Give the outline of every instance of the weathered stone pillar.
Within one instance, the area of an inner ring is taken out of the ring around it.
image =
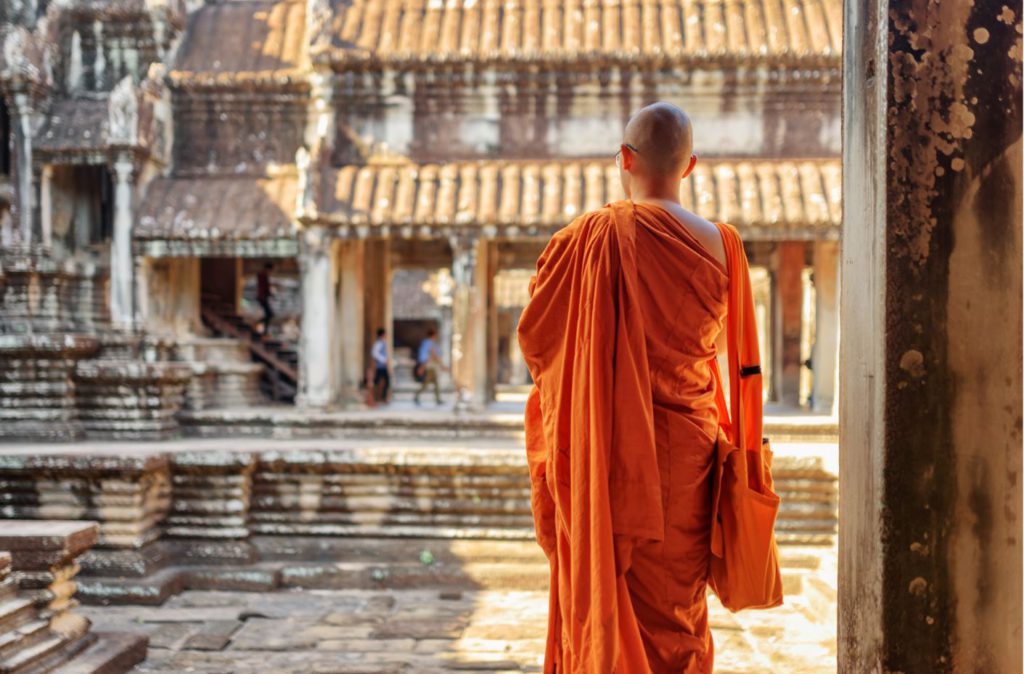
[[[845,4],[844,71],[844,230],[842,246],[840,435],[839,672],[1024,672],[1022,659],[1021,474],[1022,208],[1021,7],[997,2],[908,3],[889,0],[855,0]]]
[[[490,241],[482,238],[468,239],[453,237],[451,243],[453,254],[452,272],[455,286],[453,292],[451,358],[453,379],[456,387],[456,410],[480,410],[488,403],[488,348],[487,337],[489,321],[487,315],[488,302],[486,290],[488,279],[490,255],[489,251]]]
[[[302,307],[297,404],[301,407],[320,408],[334,405],[339,399],[337,368],[339,360],[334,337],[336,330],[336,285],[337,273],[333,251],[334,236],[322,227],[313,225],[301,230],[299,260]]]
[[[364,369],[370,369],[373,364],[370,354],[370,345],[375,341],[377,329],[382,327],[388,331],[387,339],[389,344],[393,344],[392,323],[392,287],[391,242],[387,239],[372,239],[365,242],[365,253],[364,270],[365,282],[364,305],[365,312],[364,329]]]
[[[775,281],[773,302],[776,350],[773,355],[774,367],[774,392],[776,399],[785,404],[794,407],[799,405],[801,364],[800,351],[803,296],[801,273],[804,265],[805,245],[803,241],[787,241],[778,243],[773,256]]]
[[[337,323],[336,334],[339,342],[336,350],[339,354],[340,366],[338,373],[340,380],[340,392],[344,403],[356,403],[360,400],[359,385],[365,374],[364,365],[366,359],[364,344],[365,321],[364,300],[366,289],[364,270],[365,241],[360,238],[338,241],[336,253],[338,270],[337,313]]]
[[[114,325],[123,329],[131,329],[134,323],[133,281],[134,271],[131,246],[133,219],[133,178],[134,166],[130,156],[121,156],[115,161],[113,166],[115,177],[113,234],[110,261],[111,318]]]
[[[31,99],[27,92],[18,92],[12,97],[14,103],[12,111],[17,172],[16,201],[18,208],[18,219],[21,243],[26,248],[35,243],[34,236],[34,204],[33,193]]]
[[[54,166],[47,164],[42,167],[40,173],[40,206],[41,242],[46,247],[52,246],[52,233],[53,229],[52,214],[52,187]]]
[[[811,360],[813,377],[812,394],[814,411],[831,412],[836,396],[836,367],[839,339],[838,289],[839,275],[838,259],[839,253],[839,243],[835,241],[819,241],[814,244],[813,268],[815,292],[815,337]]]

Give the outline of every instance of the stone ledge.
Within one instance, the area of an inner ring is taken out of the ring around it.
[[[96,543],[98,536],[98,525],[94,522],[47,520],[5,520],[0,531],[0,549],[10,551],[14,560],[14,570],[20,570],[25,567],[19,567],[17,553],[29,551],[57,551],[73,558]]]

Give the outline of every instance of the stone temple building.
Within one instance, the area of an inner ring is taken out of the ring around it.
[[[359,402],[375,330],[388,327],[400,357],[416,346],[430,324],[438,328],[460,407],[483,408],[504,389],[529,383],[513,336],[533,264],[551,234],[581,213],[622,196],[612,156],[631,112],[654,100],[674,101],[693,115],[700,163],[683,187],[683,205],[741,228],[754,269],[770,400],[831,411],[836,398],[838,263],[841,212],[840,123],[841,2],[837,0],[702,2],[694,0],[231,0],[205,2],[170,0],[19,0],[5,5],[0,83],[0,208],[4,249],[3,331],[60,353],[59,361],[96,361],[77,368],[78,392],[111,384],[117,371],[102,363],[134,360],[133,385],[183,389],[187,408],[256,404],[275,398],[318,409]],[[269,263],[274,296],[270,335],[255,334],[254,276]],[[79,341],[44,345],[48,322]]]

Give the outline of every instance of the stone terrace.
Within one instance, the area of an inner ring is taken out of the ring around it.
[[[139,672],[328,672],[537,671],[543,637],[548,566],[533,538],[528,479],[520,441],[503,433],[413,438],[406,432],[376,439],[186,439],[174,441],[0,446],[0,518],[93,520],[98,523],[98,544],[79,558],[78,595],[90,619],[102,629],[143,633],[151,638],[150,656]],[[778,525],[788,603],[772,613],[732,616],[714,604],[722,672],[831,672],[834,652],[836,486],[834,442],[777,442],[775,482],[786,504]]]

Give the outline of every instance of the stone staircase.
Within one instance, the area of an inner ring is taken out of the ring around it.
[[[204,324],[218,336],[242,341],[247,345],[251,355],[251,360],[264,366],[261,389],[271,400],[283,402],[293,402],[297,391],[298,363],[298,352],[295,344],[283,341],[261,333],[248,321],[228,308],[210,304],[203,307],[202,316]]]
[[[121,674],[145,658],[146,638],[122,633],[91,633],[89,620],[72,611],[77,606],[75,577],[80,568],[75,559],[95,542],[98,530],[94,523],[70,521],[6,521],[0,529],[0,674],[40,674],[48,672],[67,674]]]

